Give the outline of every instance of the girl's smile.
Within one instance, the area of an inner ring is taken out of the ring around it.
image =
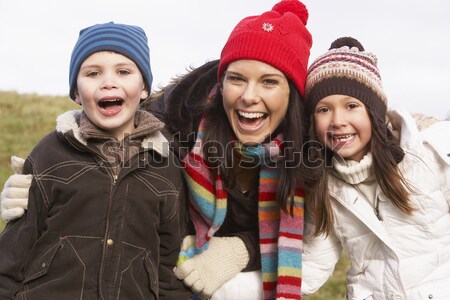
[[[331,142],[333,146],[333,148],[337,148],[337,147],[341,148],[352,143],[355,140],[356,134],[334,134],[330,132],[330,133],[327,134],[328,139],[332,141]]]
[[[353,160],[360,161],[369,150],[372,133],[372,125],[365,105],[360,101],[355,98],[344,95],[330,95],[319,101],[315,109],[314,115],[316,134],[320,142],[324,144],[330,149],[344,158]]]

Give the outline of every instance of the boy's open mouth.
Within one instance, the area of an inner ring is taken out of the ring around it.
[[[111,99],[107,100],[102,100],[98,102],[99,107],[103,109],[107,109],[113,107],[122,106],[124,101],[121,99]]]

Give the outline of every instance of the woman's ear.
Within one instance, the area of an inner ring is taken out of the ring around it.
[[[219,87],[219,90],[222,96],[223,96],[223,81],[225,80],[221,79],[223,80],[218,83]]]

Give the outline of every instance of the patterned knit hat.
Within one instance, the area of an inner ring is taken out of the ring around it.
[[[296,0],[285,0],[276,4],[271,11],[265,12],[259,16],[250,16],[245,18],[239,22],[232,32],[221,53],[221,57],[218,72],[218,76],[219,80],[230,63],[240,59],[252,59],[261,61],[271,65],[283,72],[286,76],[292,80],[297,87],[300,94],[304,95],[304,89],[312,39],[311,35],[305,26],[309,15],[307,9],[304,4]]]
[[[344,37],[336,40],[331,44],[329,51],[319,57],[313,62],[308,71],[305,90],[306,112],[308,116],[311,116],[318,102],[325,97],[336,94],[347,95],[356,98],[365,104],[373,122],[373,130],[377,132],[386,148],[390,151],[394,159],[398,164],[403,158],[404,154],[402,149],[391,140],[391,135],[388,131],[386,123],[387,99],[382,87],[381,77],[377,65],[377,59],[375,55],[369,52],[365,51],[360,42],[353,38],[349,37]]]
[[[305,92],[306,109],[307,115],[312,115],[314,108],[320,100],[330,95],[337,94],[347,95],[356,98],[365,104],[378,122],[384,123],[387,107],[387,99],[382,87],[381,77],[377,65],[377,59],[375,55],[364,50],[363,46],[355,39],[350,37],[344,37],[338,39],[331,44],[329,51],[319,57],[313,62],[308,71],[308,75],[306,83]]]
[[[151,89],[152,81],[152,76],[150,64],[150,57],[147,37],[143,29],[137,26],[121,24],[117,24],[113,22],[94,25],[81,30],[79,36],[78,40],[72,52],[70,64],[69,78],[70,90],[70,97],[75,100],[74,89],[75,91],[77,77],[82,63],[92,54],[99,51],[112,51],[123,55],[129,58],[137,65],[143,76],[149,90]]]

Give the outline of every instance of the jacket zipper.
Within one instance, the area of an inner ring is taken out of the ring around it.
[[[374,209],[374,212],[376,216],[379,219],[377,220],[383,221],[383,219],[379,211],[379,196],[377,196],[375,201],[376,201]]]

